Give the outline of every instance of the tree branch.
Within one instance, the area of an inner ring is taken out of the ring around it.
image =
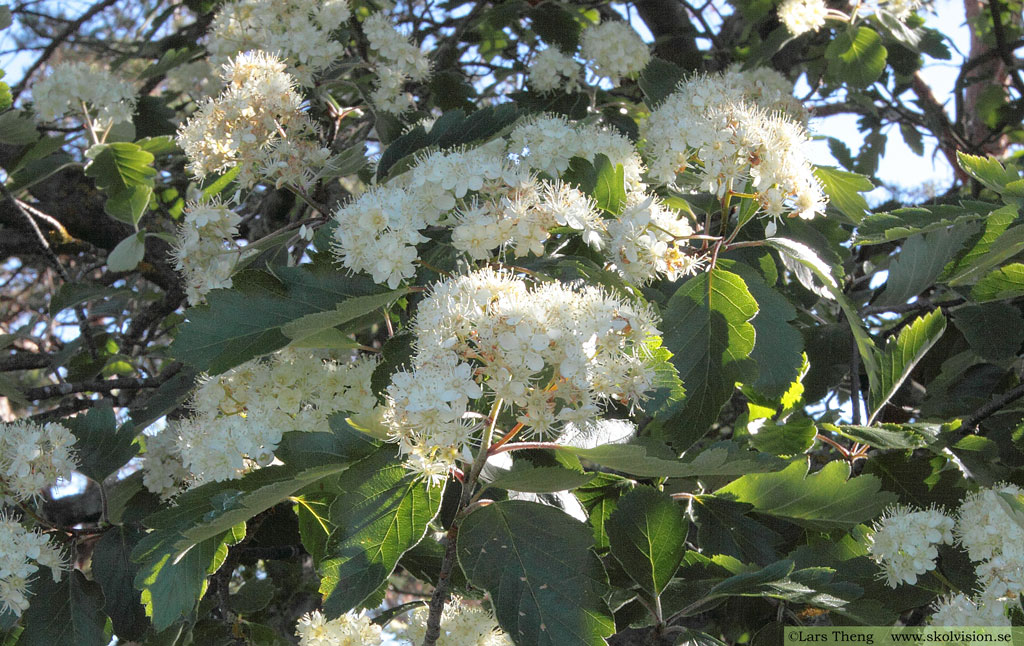
[[[961,429],[962,432],[970,432],[976,429],[979,423],[991,416],[1009,404],[1024,396],[1024,382],[994,400],[981,407],[965,420]]]

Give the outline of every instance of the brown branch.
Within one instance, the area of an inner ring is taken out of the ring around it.
[[[53,357],[49,355],[30,353],[17,353],[0,359],[0,372],[5,372],[46,368],[51,364]]]
[[[97,392],[108,393],[115,390],[135,390],[158,387],[164,380],[163,376],[152,378],[115,378],[111,379],[57,384],[28,389],[23,393],[26,399],[35,401],[82,392]]]
[[[979,423],[991,416],[1009,404],[1024,396],[1024,382],[994,400],[981,407],[965,420],[961,428],[961,432],[970,432],[976,429]]]

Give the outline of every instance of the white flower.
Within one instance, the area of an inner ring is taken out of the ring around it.
[[[500,628],[491,614],[482,608],[470,605],[454,597],[446,606],[442,614],[440,626],[441,634],[438,644],[442,646],[512,646],[513,642]],[[428,607],[419,607],[411,612],[401,635],[404,639],[403,646],[422,644],[426,631],[426,624],[429,613]]]
[[[369,385],[377,363],[375,358],[362,358],[351,361],[338,361],[324,354],[296,349],[286,349],[266,359],[250,361],[216,377],[204,380],[194,395],[192,405],[195,415],[192,419],[174,421],[164,433],[173,434],[185,468],[193,474],[193,484],[238,478],[251,469],[271,463],[283,433],[290,431],[329,432],[328,417],[337,412],[373,415],[378,402]]]
[[[829,11],[824,0],[784,0],[778,9],[778,17],[793,36],[799,36],[808,32],[816,32],[824,26]]]
[[[648,47],[628,23],[619,21],[609,21],[585,29],[581,36],[581,48],[583,57],[589,61],[594,72],[599,76],[609,78],[616,86],[623,77],[634,77],[646,67],[651,57]]]
[[[61,548],[51,543],[47,535],[28,530],[15,520],[4,514],[0,514],[0,608],[19,616],[29,607],[27,586],[28,582],[41,566],[49,568],[54,580],[58,581],[62,571],[69,567],[68,559]]]
[[[101,133],[116,123],[131,121],[136,106],[136,92],[130,83],[116,77],[108,70],[94,63],[72,62],[56,64],[48,77],[32,85],[33,106],[37,116],[41,121],[55,121],[71,115],[84,116],[86,110],[95,132]]]
[[[563,53],[558,48],[550,47],[537,54],[529,67],[529,84],[536,91],[544,94],[558,91],[573,92],[579,89],[581,66],[570,56]]]
[[[381,627],[373,623],[370,618],[362,614],[348,613],[329,621],[318,611],[314,611],[301,617],[296,626],[296,634],[299,638],[299,646],[379,646],[384,643]]]
[[[956,627],[971,626],[1009,626],[1010,622],[1005,613],[1005,604],[988,602],[980,598],[973,599],[961,593],[947,595],[937,600],[933,607],[933,614],[930,619],[931,625],[936,626]]]
[[[268,180],[279,182],[282,159],[273,152],[280,139],[315,138],[316,128],[303,110],[303,101],[295,89],[296,79],[285,71],[286,65],[275,56],[261,51],[253,51],[238,55],[223,67],[222,77],[227,87],[218,97],[207,100],[178,130],[177,142],[188,158],[187,170],[200,179],[211,173],[219,173],[237,165],[242,166],[237,181],[243,186],[250,186],[260,179],[260,172],[268,173]],[[324,162],[325,156],[318,145],[300,149],[293,146],[287,154],[307,153],[300,163],[311,167]]]
[[[143,456],[143,483],[146,489],[166,500],[175,496],[189,480],[189,470],[184,466],[176,438],[173,433],[166,430],[155,435],[145,435],[146,450]]]
[[[195,203],[191,202],[186,205],[184,212],[185,217],[178,231],[172,254],[176,270],[183,275],[189,303],[195,305],[204,301],[207,293],[214,289],[232,287],[231,275],[244,250],[235,242],[240,216],[226,206],[217,201]]]
[[[331,38],[331,32],[337,30],[349,19],[350,12],[347,0],[330,0],[326,2],[317,2],[310,0],[234,0],[221,6],[210,25],[208,44],[211,62],[215,66],[221,65],[240,52],[257,49],[277,53],[289,66],[289,71],[304,86],[312,86],[316,75],[344,56],[344,44]]]
[[[68,429],[57,423],[48,423],[41,425],[26,421],[20,421],[7,424],[0,424],[0,485],[3,489],[0,494],[6,494],[19,501],[38,498],[46,488],[54,485],[60,480],[69,480],[77,465],[72,447],[76,440]]]
[[[1002,484],[973,493],[963,501],[957,516],[955,531],[958,542],[967,552],[970,559],[976,562],[975,570],[984,596],[988,598],[1015,601],[1024,591],[1024,529],[1007,513],[1006,502],[1001,499],[1001,495],[1021,496],[1024,492],[1019,486],[1008,484]]]
[[[874,525],[874,533],[868,537],[868,551],[872,558],[881,565],[888,585],[894,588],[901,583],[916,583],[919,576],[935,568],[938,554],[937,545],[954,543],[953,530],[954,520],[935,508],[914,512],[910,507],[894,506]]]

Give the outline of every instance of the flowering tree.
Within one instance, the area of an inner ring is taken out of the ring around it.
[[[946,37],[925,25],[917,0],[825,5],[821,0],[596,3],[563,1],[350,3],[346,0],[251,0],[119,3],[15,3],[0,12],[9,39],[21,52],[0,95],[0,251],[3,255],[0,345],[0,626],[5,644],[346,644],[545,645],[779,643],[786,625],[1007,625],[1024,621],[1024,427],[1020,405],[1024,290],[1024,182],[1013,156],[1021,139],[1020,4],[1000,0],[966,2],[973,36],[948,107],[940,103],[919,72],[927,61],[951,57]],[[927,197],[868,207],[881,155],[896,129],[911,148],[947,157],[957,170],[954,184]],[[864,146],[828,141],[840,168],[811,164],[808,144],[818,118],[858,114]]]

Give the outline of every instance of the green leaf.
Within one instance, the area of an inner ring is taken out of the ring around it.
[[[383,293],[351,298],[341,302],[332,310],[308,314],[283,325],[281,330],[285,336],[296,342],[302,342],[326,331],[387,306],[408,292],[408,288],[401,288],[393,291]]]
[[[863,26],[855,28],[852,27],[838,34],[825,50],[825,57],[828,62],[826,73],[832,80],[858,87],[868,87],[878,79],[885,67],[888,51],[882,44],[880,36],[872,29]]]
[[[862,193],[873,190],[874,186],[866,176],[825,166],[815,166],[814,174],[822,184],[824,191],[829,198],[829,202],[855,223],[860,223],[869,211],[869,207]]]
[[[1006,185],[1021,178],[1019,174],[1015,169],[1005,167],[996,159],[990,155],[985,157],[975,156],[957,150],[957,157],[961,168],[988,188],[1001,194],[1005,191]]]
[[[598,207],[616,216],[620,213],[626,198],[624,181],[624,168],[622,164],[612,164],[607,156],[603,154],[597,154],[593,163],[596,173],[595,184],[592,195]]]
[[[119,242],[107,257],[107,265],[111,272],[126,272],[134,270],[143,259],[145,252],[145,231],[143,230],[131,235]]]
[[[40,134],[36,127],[35,121],[27,111],[17,110],[12,110],[0,114],[0,143],[16,146],[28,145],[40,139]]]
[[[206,576],[218,570],[227,553],[224,543],[238,541],[238,535],[229,531],[196,544],[176,558],[172,552],[164,551],[158,554],[158,558],[142,562],[134,581],[135,587],[142,591],[141,599],[156,631],[161,632],[183,617],[188,617],[194,609],[197,601],[206,591]],[[138,560],[139,550],[147,544],[148,537],[142,540],[133,551],[133,559]]]
[[[885,289],[873,304],[884,306],[903,304],[933,285],[947,263],[961,248],[968,237],[974,233],[974,228],[970,226],[962,226],[936,230],[926,234],[913,235],[905,241],[899,253],[891,263]]]
[[[779,251],[782,262],[793,274],[803,286],[813,293],[823,297],[835,299],[838,284],[834,276],[834,268],[822,259],[815,250],[803,243],[784,238],[767,238],[765,243]]]
[[[228,605],[234,612],[244,615],[253,614],[267,607],[274,596],[277,589],[273,582],[269,579],[249,579],[236,592],[228,597]]]
[[[335,413],[328,417],[330,432],[293,431],[284,433],[281,441],[275,451],[275,456],[291,467],[301,469],[355,461],[363,458],[376,451],[380,444],[375,438],[352,427],[344,413]]]
[[[720,596],[746,595],[754,594],[759,596],[763,591],[762,586],[768,583],[779,581],[789,576],[794,571],[794,562],[787,559],[775,562],[759,570],[744,572],[735,575],[726,579],[712,588],[705,597],[706,601]]]
[[[676,368],[671,362],[672,353],[662,345],[662,339],[658,337],[649,337],[645,342],[645,351],[649,357],[648,366],[653,374],[651,381],[651,389],[653,393],[644,406],[647,413],[656,415],[664,410],[668,410],[685,398],[685,390]]]
[[[750,504],[731,501],[711,495],[701,495],[694,498],[692,508],[698,530],[697,543],[710,554],[725,554],[746,562],[765,564],[778,559],[778,549],[784,543],[781,535],[746,514],[754,508]]]
[[[21,388],[16,380],[7,375],[0,373],[0,396],[7,398],[13,404],[20,407],[26,407],[30,406],[30,402],[25,398]]]
[[[799,418],[780,424],[767,420],[754,431],[753,424],[748,425],[748,430],[751,434],[749,441],[752,446],[759,451],[776,455],[784,456],[797,455],[803,453],[813,445],[817,430],[813,420],[806,418]]]
[[[581,27],[573,15],[557,4],[553,3],[542,3],[529,11],[529,15],[533,29],[536,33],[547,44],[556,46],[564,52],[574,52],[578,45]]]
[[[584,473],[559,466],[533,467],[520,467],[518,465],[511,470],[501,472],[486,486],[502,489],[534,493],[547,493],[570,490],[585,485],[595,478],[598,474],[590,473]]]
[[[590,530],[572,517],[553,507],[524,501],[503,501],[479,508],[465,518],[459,530],[457,548],[460,565],[472,584],[488,591],[491,595],[496,618],[503,629],[516,643],[534,646],[604,646],[604,639],[615,632],[614,622],[602,598],[608,588],[604,568],[591,550],[593,542]]]
[[[397,459],[397,451],[389,445],[353,465],[338,481],[338,488],[344,491],[331,507],[331,520],[337,528],[331,537],[319,569],[322,577],[320,591],[325,597],[323,608],[326,615],[333,618],[361,605],[387,580],[403,554],[422,540],[430,522],[439,511],[443,487],[432,487],[425,481],[414,476]]]
[[[325,268],[304,266],[275,268],[276,277],[262,271],[247,271],[234,276],[232,289],[216,290],[207,295],[207,305],[186,310],[187,321],[181,327],[170,349],[172,356],[210,374],[218,374],[255,357],[274,351],[288,344],[289,338],[281,331],[284,325],[308,314],[335,310],[341,302],[357,297],[379,294],[386,290],[365,277],[349,276],[330,267]]]
[[[749,474],[738,479],[716,492],[715,495],[751,504],[757,512],[783,519],[820,532],[836,528],[850,529],[858,524],[874,518],[895,501],[895,495],[880,490],[880,481],[873,476],[863,475],[850,479],[850,465],[841,461],[832,461],[817,473],[807,476],[807,463],[801,459],[780,472],[761,474]]]
[[[102,610],[103,598],[99,585],[86,579],[82,573],[76,570],[63,574],[59,582],[54,582],[48,570],[44,569],[38,576],[34,585],[30,605],[22,617],[24,629],[16,643],[20,646],[55,646],[61,644],[73,644],[77,646],[106,646],[110,640],[104,629],[106,618]]]
[[[1024,264],[1018,263],[1012,263],[992,271],[976,283],[972,289],[971,295],[973,299],[979,302],[985,302],[1010,299],[1024,296]]]
[[[645,446],[634,444],[608,444],[589,449],[566,447],[559,449],[603,466],[639,477],[669,477],[688,478],[718,476],[734,476],[752,472],[770,471],[778,468],[778,460],[752,452],[740,450],[735,443],[721,442],[696,455],[692,460],[686,461],[667,459],[651,455]]]
[[[866,444],[879,449],[900,449],[904,450],[922,448],[935,439],[934,435],[923,433],[912,425],[884,424],[876,426],[836,425],[826,423],[822,425],[823,429],[830,431],[855,442]]]
[[[110,406],[94,407],[85,413],[61,421],[76,438],[75,448],[80,466],[77,470],[97,482],[101,482],[108,476],[122,467],[137,454],[138,447],[134,442],[136,432],[133,424],[128,422],[119,427],[113,410]]]
[[[673,93],[686,76],[685,71],[675,64],[653,56],[649,63],[641,73],[637,83],[644,95],[647,106],[653,109]]]
[[[625,492],[629,491],[633,484],[632,480],[616,475],[600,473],[590,482],[575,489],[573,493],[587,512],[589,523],[593,530],[595,547],[599,549],[607,548],[609,544],[606,527],[607,520],[616,507],[618,501]]]
[[[1008,229],[996,238],[982,256],[977,256],[967,265],[958,265],[956,271],[947,281],[950,286],[956,286],[967,285],[979,281],[985,273],[994,267],[1024,251],[1024,223]]]
[[[664,422],[663,428],[666,436],[676,449],[683,450],[701,438],[717,418],[722,406],[729,400],[735,388],[735,382],[747,380],[745,370],[751,366],[749,356],[754,347],[755,329],[749,322],[758,312],[757,303],[739,276],[720,269],[713,270],[690,279],[674,293],[665,310],[663,338],[664,344],[673,354],[672,360],[687,391],[687,396],[674,415]]]
[[[335,497],[333,494],[312,494],[294,497],[295,504],[294,509],[298,519],[300,538],[303,546],[313,559],[313,565],[317,568],[325,555],[329,537],[335,528],[329,517],[329,508]]]
[[[608,519],[606,525],[611,554],[620,562],[628,575],[645,591],[653,597],[659,596],[675,573],[686,550],[685,542],[688,525],[682,514],[678,503],[667,494],[650,487],[638,486],[620,499],[615,510]]]
[[[804,369],[803,336],[789,323],[797,317],[797,311],[785,296],[766,284],[757,273],[745,265],[738,263],[732,267],[745,281],[758,306],[758,312],[752,322],[755,332],[755,346],[750,356],[756,363],[758,368],[757,377],[750,385],[754,390],[771,400],[780,400],[800,377]]]
[[[902,329],[897,337],[890,337],[884,349],[878,356],[879,369],[876,377],[874,373],[869,374],[869,413],[868,426],[872,424],[884,406],[900,387],[923,356],[935,343],[945,330],[946,320],[940,309],[920,317]]]
[[[1006,206],[990,212],[983,222],[984,230],[979,238],[975,241],[969,250],[958,257],[955,261],[950,262],[944,269],[939,281],[943,281],[972,265],[990,250],[992,246],[1017,218],[1017,208]],[[964,228],[974,228],[974,225],[964,224]]]
[[[970,305],[956,309],[953,315],[954,322],[976,354],[986,360],[997,364],[1016,357],[1021,345],[1024,341],[1024,318],[1018,308],[1005,303],[989,303],[982,305]]]
[[[153,154],[144,150],[135,143],[117,142],[109,144],[98,144],[89,149],[86,154],[91,161],[85,170],[86,176],[94,178],[98,188],[107,194],[106,212],[112,217],[135,226],[145,211],[152,193],[156,171],[151,165],[154,160]]]
[[[96,544],[92,559],[92,570],[94,578],[102,590],[104,601],[104,610],[111,619],[115,635],[122,641],[136,641],[141,639],[149,626],[141,600],[140,592],[134,588],[133,581],[138,569],[137,565],[130,560],[131,551],[144,534],[141,530],[131,526],[113,527],[104,533]]]

